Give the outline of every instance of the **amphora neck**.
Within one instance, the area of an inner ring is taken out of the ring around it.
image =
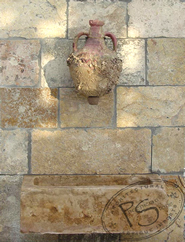
[[[89,34],[89,38],[100,38],[104,36],[102,29],[102,27],[104,24],[104,22],[103,21],[95,20],[90,20],[89,23],[91,27],[90,28]]]

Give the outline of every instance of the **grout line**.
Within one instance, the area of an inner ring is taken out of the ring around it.
[[[113,109],[113,115],[112,124],[113,128],[117,129],[115,128],[117,128],[117,88],[115,85],[114,92],[114,97],[113,106],[114,104]]]
[[[62,128],[61,127],[61,123],[60,114],[61,116],[60,111],[61,111],[60,108],[60,88],[58,88],[58,98],[57,96],[58,102],[58,111],[57,115],[58,125],[58,129]]]
[[[117,99],[116,86],[115,86],[113,91],[114,95],[113,104],[113,111],[112,124],[112,128],[115,129],[117,128],[117,114],[116,110],[117,104]],[[105,128],[107,128],[106,126]]]
[[[69,0],[67,0],[67,4],[66,13],[67,20],[65,21],[67,21],[66,24],[66,29],[67,27],[66,32],[66,38],[69,39]]]
[[[167,84],[169,85],[148,85],[147,87],[156,87],[156,88],[159,87],[172,87],[176,88],[181,87],[185,87],[185,85],[171,85]],[[146,84],[140,85],[123,85],[119,84],[116,86],[121,87],[146,87],[145,85]]]
[[[76,129],[88,130],[97,129],[103,130],[108,129],[112,129],[112,126],[102,127],[87,127],[83,126],[85,127],[73,127],[51,128],[40,128],[34,127],[34,130],[47,131],[52,131],[61,130],[59,131],[65,130]],[[185,126],[146,126],[140,127],[142,126],[137,127],[133,127],[132,126],[128,127],[117,127],[114,129],[121,130],[128,129],[139,130],[146,129],[150,129],[155,128],[153,129],[162,128],[185,128]],[[33,129],[31,128],[16,128],[18,127],[4,128],[0,128],[0,129],[5,131],[17,130],[25,130],[30,131]]]
[[[27,39],[29,38],[19,37],[10,37],[6,38],[0,38],[0,41],[8,41],[12,40],[11,41],[21,40],[25,41],[24,40],[28,41],[33,40],[54,40],[52,39],[63,40],[67,39],[69,40],[73,40],[73,38],[69,38],[65,37],[64,38],[60,37],[53,37],[37,38],[31,38]],[[134,40],[147,39],[145,38],[150,39],[185,39],[185,37],[171,37],[159,36],[155,37],[151,36],[135,37],[131,37],[127,36],[129,37],[117,38],[117,40],[133,39]],[[127,22],[129,23],[129,15],[128,18]],[[68,27],[68,22],[65,23],[67,23],[67,27]],[[66,32],[69,30],[67,28],[67,31]]]
[[[128,2],[126,2],[126,22],[125,20],[126,24],[126,38],[128,38],[128,34],[129,20],[128,7]]]
[[[33,88],[31,89],[42,88],[48,88],[52,89],[61,88],[71,88],[69,89],[73,88],[73,89],[76,87],[72,86],[73,87],[65,86],[60,86],[54,87],[56,86],[50,87],[38,87],[38,85],[32,86],[23,86],[9,85],[5,86],[5,85],[2,86],[1,84],[0,87],[1,88],[3,89],[4,88],[8,89],[6,88],[31,88],[29,89]],[[185,87],[185,85],[171,85],[167,84],[169,85],[147,85],[147,87],[157,87],[155,88],[162,87],[172,87],[176,88]],[[141,85],[125,85],[117,84],[117,87],[126,87],[130,88],[141,87],[146,87],[146,85],[145,84]]]
[[[155,128],[151,128],[151,172],[153,172],[153,136],[154,134]]]
[[[147,39],[145,39],[145,82],[146,86],[149,86],[148,77],[148,62],[147,58],[148,58],[147,43]]]
[[[39,72],[39,85],[40,89],[42,85],[41,84],[41,72],[42,66],[41,68],[42,56],[42,43],[43,45],[42,40],[40,40],[40,50],[38,58]]]
[[[120,174],[114,173],[108,173],[110,174],[104,173],[98,173],[84,174],[78,173],[74,174],[64,173],[53,173],[55,174],[49,173],[41,173],[43,174],[37,173],[33,173],[27,174],[29,173],[15,174],[6,173],[2,174],[1,172],[0,176],[28,176],[26,175],[33,176],[99,176],[97,177],[102,176],[126,176],[124,175],[141,176],[152,175],[156,174],[166,176],[171,175],[178,176],[176,175],[183,176],[183,171],[177,172],[171,172],[163,173],[159,171],[160,172],[156,172],[140,173],[118,173]]]
[[[28,132],[28,174],[31,174],[32,171],[31,166],[31,160],[32,146],[32,134],[30,130]]]

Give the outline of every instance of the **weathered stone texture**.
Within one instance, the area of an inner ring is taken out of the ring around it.
[[[143,38],[151,37],[162,37],[160,36],[169,37],[185,37],[185,30],[184,26],[185,16],[185,5],[184,1],[174,0],[162,0],[158,1],[154,0],[140,0],[142,1],[132,0],[128,5],[128,13],[130,17],[129,20],[128,37],[145,37]]]
[[[20,231],[20,189],[22,181],[22,178],[19,176],[2,176],[4,175],[0,176],[0,208],[1,206],[0,213],[0,241],[5,242],[47,242],[45,241],[53,242],[57,242],[57,235],[53,235],[27,234],[21,234]]]
[[[1,102],[2,116],[1,114],[2,123],[2,127],[7,128],[13,127],[32,128],[36,127],[45,128],[52,128],[57,127],[57,89],[41,88],[2,88],[0,90]]]
[[[27,173],[28,169],[28,157],[27,159],[28,153],[28,134],[26,131],[20,130],[8,130],[10,131],[4,130],[0,130],[0,173],[3,174],[20,174]]]
[[[56,0],[34,0],[30,1],[20,0],[15,1],[11,0],[7,0],[5,1],[1,1],[0,12],[1,12],[0,21],[0,38],[16,37],[35,38],[55,37],[59,37],[64,38],[66,35],[66,16],[67,4],[65,0],[58,1]]]
[[[154,130],[153,139],[153,151],[152,164],[152,168],[153,172],[158,171],[166,173],[171,172],[176,172],[183,171],[185,162],[184,160],[185,148],[185,132],[184,128],[158,128]]]
[[[131,40],[127,39],[125,40],[118,40],[118,47],[117,52],[120,59],[122,59],[122,71],[121,75],[119,79],[119,83],[117,84],[134,85],[144,85],[145,83],[145,44],[144,40]]]
[[[184,213],[183,209],[184,201],[184,197],[183,193],[184,189],[182,181],[178,176],[162,176],[162,178],[165,182],[165,184],[168,200],[168,224],[165,229],[162,229],[159,225],[158,228],[158,232],[156,235],[152,236],[146,233],[143,233],[140,238],[144,238],[138,241],[144,242],[146,241],[153,242],[159,242],[157,241],[164,242],[168,241],[171,242],[180,242],[184,241],[183,237],[184,225]],[[120,242],[128,241],[125,238],[124,233],[121,237]],[[135,241],[134,238],[133,241]],[[159,213],[161,212],[160,210]]]
[[[137,176],[132,174],[124,176],[107,175],[99,176],[88,175],[56,176],[25,176],[21,190],[21,231],[24,233],[51,233],[65,234],[108,233],[118,233],[131,232],[135,236],[139,232],[142,234],[146,229],[138,224],[148,224],[147,229],[150,230],[148,234],[157,232],[159,224],[162,230],[168,225],[168,198],[165,187],[166,185],[158,175],[153,175]],[[128,216],[133,226],[129,226],[128,222],[120,206],[124,209],[124,204],[130,204],[132,200],[132,208],[127,206]],[[137,208],[137,204],[142,204],[138,210],[142,210],[141,214],[136,212]],[[145,200],[149,200],[150,204],[157,209],[151,209]],[[181,196],[180,192],[177,189],[176,195]],[[143,206],[148,208],[143,211]],[[158,214],[157,221],[156,221],[156,214]],[[175,212],[179,210],[177,208]]]
[[[20,86],[33,86],[37,84],[39,80],[39,66],[38,62],[40,49],[40,42],[37,40],[15,40],[11,41],[0,41],[0,85],[7,86],[13,85]]]
[[[122,127],[153,126],[176,126],[185,125],[185,87],[134,87],[130,88],[124,87],[119,87],[117,90],[117,123],[118,127]]]
[[[149,129],[135,130],[129,129],[123,130],[97,129],[86,130],[78,129],[79,130],[71,129],[70,130],[54,131],[43,131],[35,130],[32,135],[32,174],[95,174],[93,173],[101,174],[139,173],[146,173],[150,171],[151,151],[151,141],[150,139],[151,133]],[[45,152],[39,152],[43,150]]]
[[[62,88],[64,89],[60,89],[60,111],[61,127],[111,127],[113,122],[114,110],[114,97],[113,92],[110,93],[100,98],[98,105],[89,105],[86,97],[78,95],[75,90],[76,89],[66,88]]]
[[[185,39],[151,39],[147,41],[148,51],[148,80],[150,85],[184,85],[185,83],[185,61],[184,63],[185,55]]]
[[[119,2],[117,1],[113,3],[111,2],[106,1],[92,2],[87,1],[84,2],[74,1],[73,0],[69,2],[69,37],[73,39],[75,35],[76,35],[80,32],[85,32],[89,31],[89,20],[92,19],[100,19],[105,22],[104,28],[104,31],[109,31],[116,35],[117,38],[122,38],[126,37],[126,3],[124,2]],[[116,20],[119,19],[119,21]]]
[[[72,51],[72,44],[73,42],[69,40],[53,40],[49,39],[51,40],[43,40],[42,57],[42,78],[41,83],[42,81],[42,86],[57,87],[70,87],[74,86],[74,85],[70,76],[69,69],[66,61],[69,55]]]

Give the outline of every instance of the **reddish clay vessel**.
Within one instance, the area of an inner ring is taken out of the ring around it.
[[[75,84],[76,89],[79,93],[88,97],[89,104],[94,105],[98,104],[99,97],[100,97],[110,92],[115,84],[117,84],[122,68],[122,61],[118,58],[116,54],[117,42],[116,37],[111,33],[107,32],[103,33],[102,28],[105,22],[97,20],[90,20],[89,23],[91,27],[89,33],[81,32],[75,37],[73,44],[73,52],[66,61],[69,67],[71,76]],[[77,48],[78,39],[83,35],[87,35],[87,40],[84,47],[81,49]],[[105,44],[104,37],[107,36],[111,38],[113,43],[113,50],[110,50]]]

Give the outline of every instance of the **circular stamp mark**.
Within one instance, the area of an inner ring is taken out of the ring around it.
[[[154,184],[146,185],[141,185],[140,183],[136,183],[128,186],[120,190],[114,195],[111,198],[107,203],[103,211],[101,219],[104,230],[108,233],[124,233],[124,239],[128,241],[137,241],[149,238],[154,236],[162,232],[171,226],[176,220],[180,215],[183,209],[184,203],[184,197],[182,189],[175,183],[168,181],[164,181],[164,186],[158,183]]]

